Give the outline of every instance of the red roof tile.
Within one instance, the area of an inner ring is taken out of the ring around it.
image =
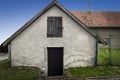
[[[75,11],[71,11],[71,13],[75,16],[81,21],[88,26],[93,27],[120,27],[120,12],[85,12]]]

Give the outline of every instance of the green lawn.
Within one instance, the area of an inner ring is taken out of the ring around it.
[[[0,80],[36,80],[40,71],[40,69],[32,67],[12,67],[11,69],[10,64],[11,63],[7,60],[3,60],[5,61],[1,61],[0,64]]]
[[[98,65],[110,65],[108,64],[115,65],[120,65],[120,49],[111,49],[109,54],[109,49],[99,49],[98,54]],[[110,62],[110,63],[109,64],[109,62]]]
[[[99,49],[98,54],[98,65],[109,65],[109,49]]]
[[[120,49],[111,49],[111,50],[110,54],[111,52],[110,56],[111,60],[110,58],[111,65],[119,65],[120,67]]]
[[[67,70],[67,74],[65,74],[69,77],[82,78],[88,77],[92,77],[105,76],[111,76],[120,75],[120,67],[110,67],[106,66],[108,67],[104,66],[105,67],[101,66],[103,67],[88,67],[84,68],[80,67],[74,68],[70,68]]]

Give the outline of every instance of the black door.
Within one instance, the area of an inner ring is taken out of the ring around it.
[[[62,47],[58,48],[54,47],[49,47],[48,50],[48,76],[59,76],[63,75],[63,48]]]

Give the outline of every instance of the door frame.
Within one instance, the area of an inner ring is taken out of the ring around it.
[[[64,73],[64,47],[47,47],[46,50],[46,76],[48,76],[48,48],[62,48],[63,50],[63,75]],[[63,76],[62,74],[61,76]]]

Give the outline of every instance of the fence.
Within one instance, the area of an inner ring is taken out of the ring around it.
[[[110,35],[109,48],[109,64],[112,65],[120,65],[120,34],[115,34],[117,35]]]
[[[113,34],[109,36],[109,44],[108,45],[104,45],[104,48],[99,48],[98,53],[98,65],[107,65],[120,66],[120,34]]]

